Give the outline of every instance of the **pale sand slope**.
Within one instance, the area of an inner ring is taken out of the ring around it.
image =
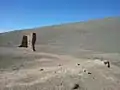
[[[0,64],[4,64],[5,67],[1,69],[0,74],[0,90],[73,90],[74,84],[78,84],[79,86],[80,87],[76,90],[120,90],[120,67],[117,66],[112,63],[111,66],[111,68],[108,68],[99,60],[81,58],[76,58],[72,56],[66,55],[62,55],[49,53],[41,52],[32,52],[31,50],[20,48],[22,49],[16,48],[1,47],[0,50],[4,51],[2,52],[0,52],[3,57],[2,58],[3,62]],[[14,63],[6,63],[10,61],[9,60]],[[90,73],[92,74],[88,74],[88,72]],[[86,73],[85,71],[86,69]]]
[[[74,23],[59,25],[50,26],[46,27],[38,28],[31,29],[18,31],[9,32],[0,34],[0,46],[13,46],[20,45],[21,41],[23,35],[28,34],[34,32],[37,34],[37,40],[36,44],[39,45],[51,45],[59,47],[60,48],[56,50],[65,54],[76,54],[80,48],[87,50],[100,51],[100,52],[115,53],[120,53],[120,40],[119,42],[120,34],[120,17],[115,17],[117,18],[108,18],[86,22],[82,22]]]
[[[120,17],[115,18],[108,18],[99,20],[95,20],[87,22],[75,23],[53,26],[46,27],[27,30],[20,31],[16,31],[5,33],[0,34],[0,90],[73,90],[74,84],[78,84],[79,88],[76,89],[81,90],[120,90],[120,34]],[[17,47],[21,42],[22,36],[32,32],[37,32],[36,52],[32,52],[31,50]],[[111,68],[107,68],[99,59],[106,60],[104,59],[110,60]]]

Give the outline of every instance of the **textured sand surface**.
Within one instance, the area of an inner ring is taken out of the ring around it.
[[[2,47],[1,49],[5,51],[0,53],[4,56],[4,55],[7,57],[3,57],[3,62],[0,63],[3,64],[7,64],[5,68],[1,67],[0,74],[0,90],[72,90],[75,84],[78,84],[79,86],[78,90],[119,90],[120,88],[120,68],[113,63],[111,63],[111,67],[109,68],[103,64],[103,62],[99,59],[90,59],[80,58],[76,58],[72,56],[66,55],[61,55],[49,53],[39,52],[32,52],[31,50],[15,48],[6,48],[8,49]],[[12,63],[7,63],[9,62],[14,62]]]
[[[86,22],[62,25],[58,26],[53,26],[41,28],[32,29],[30,30],[16,31],[5,33],[0,34],[0,90],[75,90],[120,90],[120,40],[119,42],[120,34],[120,18],[106,18],[108,19],[89,21],[91,22]],[[37,32],[37,37],[36,52],[34,52],[29,48],[18,48],[21,42],[22,36],[31,32]],[[110,60],[110,69],[104,64],[103,60]]]

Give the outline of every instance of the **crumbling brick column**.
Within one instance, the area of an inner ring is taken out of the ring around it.
[[[33,51],[37,51],[35,49],[36,37],[36,33],[33,33],[32,36],[32,45]]]
[[[37,51],[35,49],[36,37],[36,33],[32,33],[28,35],[23,35],[23,38],[20,46],[19,47],[33,48],[32,49],[33,51]]]
[[[24,35],[22,39],[21,45],[18,47],[26,47],[27,49],[28,45],[28,39],[26,35]]]
[[[28,48],[31,49],[32,47],[32,34],[28,35],[27,34],[28,40]]]

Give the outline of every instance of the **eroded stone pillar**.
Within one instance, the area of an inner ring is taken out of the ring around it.
[[[32,33],[28,35],[27,34],[28,40],[28,48],[31,49],[32,49],[32,42],[31,44],[32,40]]]
[[[36,33],[31,33],[27,35],[23,35],[23,38],[20,46],[18,47],[24,47],[32,49],[34,51],[36,51],[35,47],[36,39]]]
[[[23,35],[22,41],[20,46],[18,47],[26,47],[27,49],[28,45],[28,37],[25,35]]]
[[[32,36],[32,47],[33,51],[36,51],[35,47],[36,39],[36,33],[33,33]]]

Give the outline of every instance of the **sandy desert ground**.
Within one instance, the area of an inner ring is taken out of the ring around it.
[[[70,24],[57,26],[45,27],[40,29],[30,30],[16,31],[4,33],[0,33],[0,90],[120,90],[120,44],[119,40],[120,34],[120,18],[108,18],[110,19],[96,20],[90,21],[90,22]],[[23,35],[30,32],[36,32],[37,34],[36,52],[34,52],[29,48],[21,48],[17,47],[20,43]],[[105,59],[110,61],[110,69],[104,63]]]

